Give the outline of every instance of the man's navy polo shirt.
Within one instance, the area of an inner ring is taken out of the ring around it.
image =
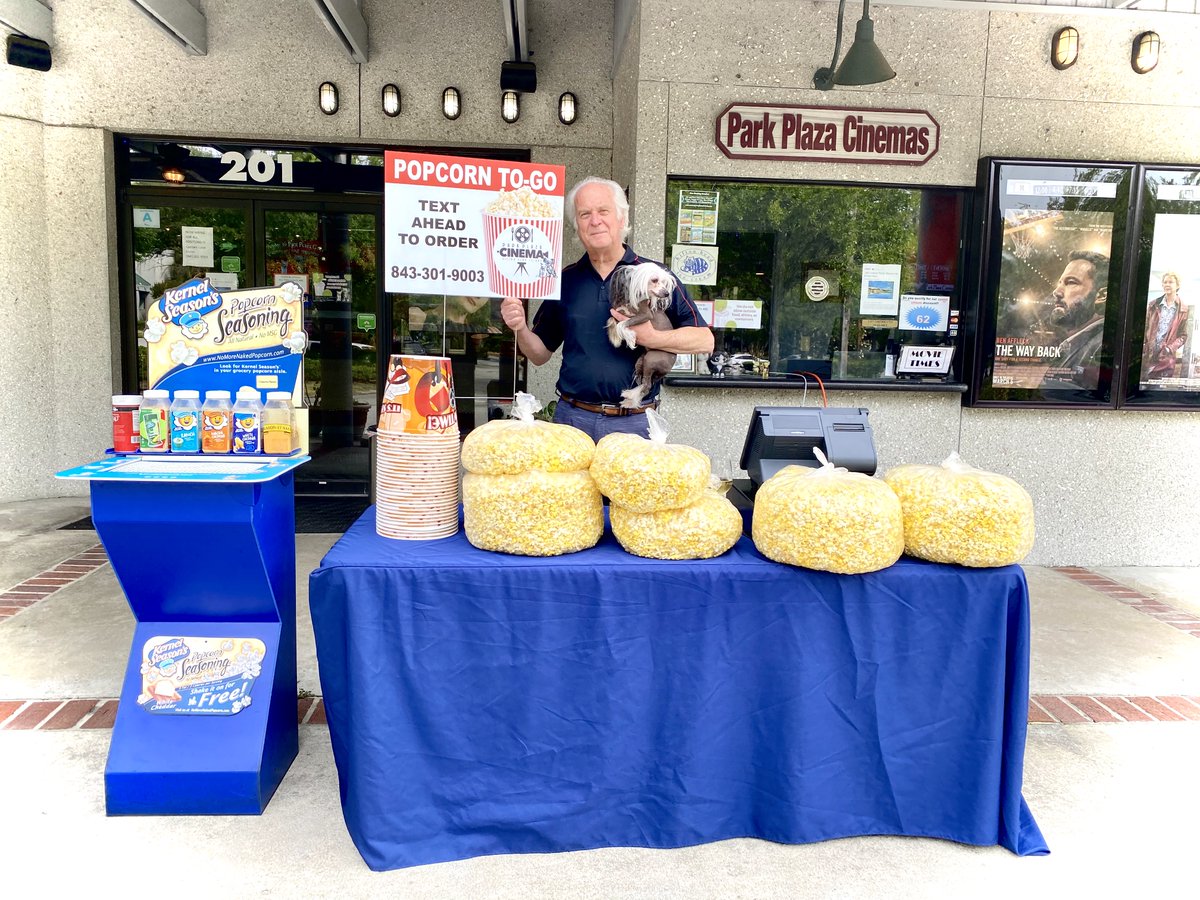
[[[602,280],[585,253],[576,263],[563,267],[561,299],[544,301],[534,318],[532,329],[551,352],[562,346],[563,353],[557,388],[561,394],[587,402],[617,404],[621,401],[621,392],[633,386],[635,360],[643,352],[641,348],[614,347],[609,343],[606,327],[610,314],[609,288],[612,275]],[[682,285],[678,285],[667,313],[674,327],[706,326]],[[624,256],[616,267],[644,262],[658,262],[640,257],[626,245]],[[657,387],[644,402],[651,402],[657,395]]]

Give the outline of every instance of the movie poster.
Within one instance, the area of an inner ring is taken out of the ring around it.
[[[1150,391],[1200,391],[1200,341],[1195,340],[1196,316],[1195,305],[1200,299],[1200,259],[1196,256],[1200,245],[1200,215],[1158,214],[1154,220],[1149,282],[1146,286],[1147,304],[1141,357],[1140,388]]]
[[[1074,390],[1096,390],[1099,379],[1114,219],[1113,211],[1062,207],[1086,205],[1054,196],[1027,204],[1020,202],[1021,186],[1010,183],[1003,215],[1002,257],[997,291],[995,356],[992,387],[1030,389],[1068,387]],[[1101,195],[1115,194],[1115,184],[1086,184]],[[1028,185],[1031,197],[1049,182]],[[1063,185],[1054,190],[1064,191],[1074,185]]]

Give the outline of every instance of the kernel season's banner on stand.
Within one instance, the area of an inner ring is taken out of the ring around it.
[[[152,387],[170,390],[188,389],[207,390],[223,389],[235,393],[239,387],[295,392],[307,339],[302,320],[302,290],[292,282],[273,287],[219,293],[206,278],[193,280],[165,291],[162,297],[149,301],[143,336],[147,344],[149,381]]]
[[[469,296],[514,296],[527,299],[558,299],[560,288],[565,167],[387,151],[385,155],[385,288],[388,292]]]

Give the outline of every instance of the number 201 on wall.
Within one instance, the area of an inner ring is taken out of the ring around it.
[[[281,153],[274,156],[263,151],[251,151],[249,157],[239,151],[228,151],[222,154],[221,163],[230,167],[220,176],[220,181],[235,182],[247,182],[248,179],[260,183],[266,183],[275,180],[278,169],[280,183],[293,184],[293,162],[291,154]]]

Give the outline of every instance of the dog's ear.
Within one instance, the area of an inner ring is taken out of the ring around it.
[[[627,305],[629,301],[630,274],[631,266],[620,266],[613,272],[610,284],[610,308],[620,308]]]

